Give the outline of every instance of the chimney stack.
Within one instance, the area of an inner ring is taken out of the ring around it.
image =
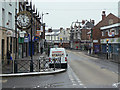
[[[85,22],[85,20],[82,20],[82,26]]]
[[[94,26],[95,22],[93,19],[91,22]]]
[[[102,11],[102,20],[104,20],[106,16],[105,11]]]

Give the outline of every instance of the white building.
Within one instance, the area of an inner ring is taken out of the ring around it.
[[[46,32],[45,34],[45,38],[48,43],[54,43],[54,45],[60,45],[58,44],[62,43],[64,47],[69,47],[70,35],[70,29],[65,29],[67,30],[63,29],[54,29],[50,32]]]
[[[70,28],[66,28],[68,29],[62,29],[60,30],[60,34],[58,36],[59,40],[62,39],[62,41],[61,41],[63,45],[62,46],[66,48],[69,48],[70,44],[69,46],[70,38]]]
[[[52,29],[52,31],[50,32],[47,31],[45,34],[45,38],[47,42],[52,43],[59,43],[59,40],[58,35],[60,34],[60,30],[58,29]]]
[[[11,51],[11,54],[14,60],[15,51],[14,47],[13,49],[15,42],[14,44],[15,40],[15,17],[16,9],[18,13],[19,9],[19,3],[18,1],[20,0],[16,0],[16,2],[14,2],[11,0],[2,0],[0,3],[0,16],[3,18],[0,18],[0,22],[3,22],[1,23],[0,24],[0,62],[3,60],[4,63],[6,59],[7,61],[7,52],[8,50]]]

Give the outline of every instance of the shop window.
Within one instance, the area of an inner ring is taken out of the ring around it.
[[[113,49],[113,53],[116,53],[114,54],[119,53],[119,44],[115,44]]]
[[[115,35],[118,35],[119,34],[119,30],[120,29],[116,28],[115,33]]]
[[[102,45],[102,52],[105,53],[106,53],[106,45]]]

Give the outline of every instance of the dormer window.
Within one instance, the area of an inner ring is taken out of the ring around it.
[[[109,25],[113,24],[113,19],[110,19],[109,21]]]

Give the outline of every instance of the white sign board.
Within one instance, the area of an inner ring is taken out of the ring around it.
[[[115,33],[114,32],[110,32],[109,31],[108,36],[111,37],[115,36]]]
[[[12,37],[13,36],[13,32],[10,30],[9,30],[6,32],[7,36],[8,37]]]
[[[24,38],[24,34],[26,34],[24,32],[20,32],[20,37]]]
[[[108,43],[120,43],[120,38],[108,38],[109,42],[108,40]],[[106,40],[108,39],[101,39],[101,43],[105,44],[106,42],[107,44]]]
[[[93,43],[98,43],[98,40],[93,40]]]

